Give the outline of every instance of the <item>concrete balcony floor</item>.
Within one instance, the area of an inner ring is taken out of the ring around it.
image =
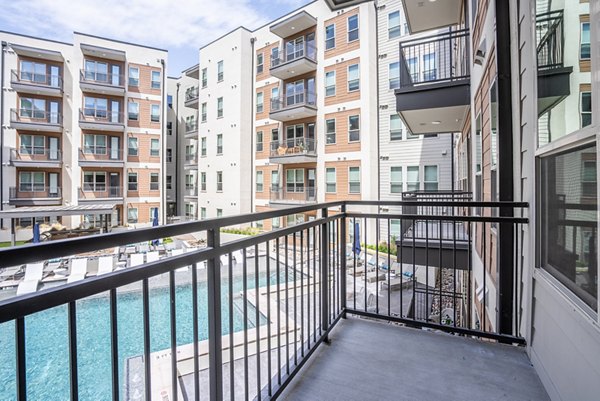
[[[545,400],[549,398],[528,358],[524,348],[482,341],[440,333],[402,327],[395,325],[350,317],[339,322],[330,335],[331,343],[321,345],[284,392],[281,399],[290,400]]]

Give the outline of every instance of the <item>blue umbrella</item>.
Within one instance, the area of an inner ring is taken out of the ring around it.
[[[158,208],[155,208],[152,222],[152,226],[155,227],[159,225],[158,216]],[[153,245],[156,246],[159,244],[159,240],[158,239],[154,239],[152,242]]]
[[[39,223],[35,223],[33,227],[33,238],[32,242],[35,243],[39,243],[40,241],[40,230]]]
[[[361,250],[360,239],[360,230],[359,223],[355,223],[354,230],[354,238],[353,251],[356,255],[360,254]]]

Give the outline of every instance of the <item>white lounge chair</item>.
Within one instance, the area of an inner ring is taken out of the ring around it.
[[[184,253],[184,249],[180,248],[176,249],[171,250],[170,255],[171,257],[175,256],[179,256],[183,254]],[[174,270],[177,272],[184,272],[189,270],[189,266],[184,266]]]
[[[129,267],[132,267],[142,265],[144,264],[144,254],[138,253],[134,253],[129,256]]]
[[[11,266],[13,267],[8,267],[1,270],[0,273],[0,280],[7,279],[10,277],[13,277],[21,270],[22,266]]]
[[[97,276],[112,272],[113,271],[114,263],[114,257],[112,256],[103,256],[98,259],[98,269]]]
[[[157,251],[151,251],[153,252],[148,252],[146,255],[146,263],[154,262],[159,260],[159,252]]]
[[[42,278],[43,274],[44,262],[37,262],[39,263],[27,264],[25,268],[25,275],[23,281],[18,285],[17,292],[17,296],[29,293],[35,292],[38,290],[39,284]]]
[[[220,257],[220,261],[223,266],[228,266],[229,263],[229,259],[228,255],[221,255]]]
[[[88,258],[78,258],[76,259],[71,259],[70,264],[70,273],[67,279],[67,283],[71,283],[82,280],[84,279],[87,273],[88,265]]]
[[[150,248],[148,243],[147,242],[143,242],[143,243],[138,244],[137,249],[139,253],[145,253],[150,251]]]

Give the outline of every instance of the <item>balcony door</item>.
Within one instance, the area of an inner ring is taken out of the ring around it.
[[[312,60],[316,60],[316,54],[315,37],[315,33],[311,33],[306,35],[306,56]]]
[[[59,103],[55,101],[50,101],[49,104],[49,113],[50,111],[49,119],[49,123],[54,124],[59,124]]]
[[[111,84],[115,86],[119,86],[120,84],[120,66],[118,65],[112,65],[111,68]]]
[[[304,132],[304,124],[299,124],[297,125],[291,125],[286,128],[286,145],[289,149],[299,145],[303,142]]]
[[[59,158],[59,143],[58,138],[54,137],[50,137],[48,138],[49,150],[49,159],[52,160],[58,160]]]
[[[286,61],[294,60],[304,55],[304,37],[299,37],[286,43]]]
[[[306,93],[306,100],[307,104],[311,105],[315,105],[315,79],[313,78],[309,78],[308,80],[307,78]]]
[[[316,192],[316,170],[313,168],[309,169],[307,169],[307,200],[315,200]]]
[[[119,120],[120,102],[118,101],[112,101],[111,104],[111,119],[110,121],[114,123],[118,123],[120,122]]]
[[[49,187],[49,196],[52,197],[58,197],[59,195],[58,182],[58,173],[48,173]]]
[[[119,137],[110,137],[110,159],[113,160],[118,160],[119,158]]]
[[[291,82],[286,84],[286,104],[289,106],[302,103],[304,102],[304,80],[297,80],[299,81]]]
[[[57,66],[51,65],[50,68],[50,78],[49,83],[50,81],[50,86],[57,88],[61,87],[60,86],[60,68]]]
[[[120,195],[120,189],[119,191],[120,185],[120,178],[118,173],[110,173],[109,180],[109,196],[112,197],[119,197]]]

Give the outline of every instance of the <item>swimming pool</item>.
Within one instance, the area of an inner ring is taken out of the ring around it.
[[[28,399],[50,401],[69,400],[69,385],[67,307],[62,306],[26,317],[26,355]],[[77,327],[79,399],[99,401],[111,399],[111,379],[109,301],[107,296],[82,300],[77,303]],[[118,322],[120,385],[122,389],[124,361],[128,358],[143,354],[142,296],[140,291],[118,294]],[[150,308],[151,352],[170,348],[169,289],[164,287],[155,288],[150,288]],[[16,393],[14,323],[0,324],[0,401],[14,400]],[[176,287],[177,327],[177,346],[192,343],[192,293],[190,284]],[[199,340],[206,340],[208,331],[207,290],[206,282],[198,282]],[[242,331],[244,323],[242,310],[244,300],[238,295],[243,287],[242,277],[234,277],[234,331]],[[228,313],[228,278],[223,278],[222,283],[222,310],[223,334],[229,334]],[[255,309],[248,304],[248,328],[255,326]],[[254,274],[247,274],[247,289],[254,289]],[[266,274],[259,274],[259,286],[266,285]],[[270,283],[277,283],[276,274],[271,274]],[[280,283],[285,280],[283,268]],[[261,324],[266,323],[266,318],[262,315]],[[292,274],[287,278],[292,279]]]

